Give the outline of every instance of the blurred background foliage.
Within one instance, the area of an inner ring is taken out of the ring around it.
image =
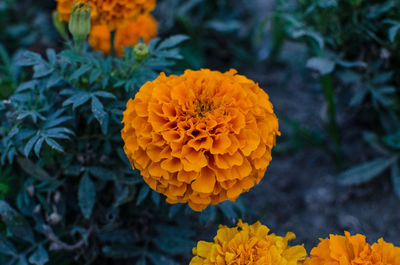
[[[52,24],[52,13],[57,3],[51,0],[2,0],[0,4],[0,209],[0,264],[113,264],[117,262],[134,262],[138,264],[186,264],[191,256],[191,249],[200,238],[210,241],[219,223],[232,224],[240,217],[249,221],[266,218],[264,223],[278,231],[293,230],[306,245],[317,238],[317,233],[331,233],[345,229],[353,232],[374,233],[360,230],[369,228],[379,234],[390,224],[393,228],[388,236],[398,238],[399,215],[390,215],[382,227],[378,224],[359,224],[348,216],[348,204],[361,199],[370,205],[371,194],[382,194],[382,205],[391,205],[393,193],[400,196],[400,105],[399,86],[400,6],[396,0],[327,0],[270,1],[244,0],[159,0],[154,14],[159,22],[160,38],[150,42],[150,56],[139,63],[128,48],[122,58],[105,57],[89,49],[81,54],[75,52],[71,44],[62,38]],[[260,185],[234,203],[228,202],[209,207],[199,215],[184,205],[168,205],[161,196],[145,186],[138,171],[133,171],[122,150],[120,135],[122,113],[126,102],[144,82],[154,79],[158,72],[178,73],[187,68],[198,69],[204,67],[225,71],[232,67],[261,83],[269,94],[279,116],[283,135],[278,141],[271,167]],[[321,230],[309,232],[306,227],[319,228],[314,222],[322,222]],[[329,223],[322,218],[337,219],[337,223]],[[372,207],[366,220],[375,214]],[[319,165],[326,165],[318,176]],[[324,186],[312,189],[322,181]]]

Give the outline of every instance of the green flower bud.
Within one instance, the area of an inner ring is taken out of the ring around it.
[[[68,37],[67,31],[66,28],[66,23],[60,19],[60,15],[58,11],[54,11],[52,14],[53,25],[64,39],[67,39]]]
[[[134,48],[134,55],[137,61],[141,61],[145,59],[148,55],[149,54],[149,50],[147,45],[143,43],[138,43]]]
[[[90,17],[91,11],[89,6],[87,3],[79,2],[75,3],[72,9],[70,18],[69,23],[69,30],[75,40],[81,40],[86,39],[90,32],[91,23],[90,22]]]

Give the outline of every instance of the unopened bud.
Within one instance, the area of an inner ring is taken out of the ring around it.
[[[60,15],[58,11],[54,11],[52,14],[53,25],[64,39],[67,39],[68,37],[66,26],[66,24],[65,22],[61,20]]]
[[[90,20],[90,16],[91,12],[89,4],[82,2],[76,2],[72,8],[71,14],[69,22],[69,30],[75,40],[81,40],[86,39],[90,32],[91,23]]]
[[[138,43],[134,48],[134,55],[137,61],[141,61],[145,59],[148,55],[149,54],[149,50],[147,45],[143,43]]]

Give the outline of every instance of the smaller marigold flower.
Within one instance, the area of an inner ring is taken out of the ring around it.
[[[368,244],[364,235],[358,234],[351,236],[349,232],[345,232],[345,235],[330,235],[330,237],[325,239],[321,239],[319,244],[311,250],[310,257],[305,261],[305,265],[323,265],[327,264],[332,265],[382,265],[386,264],[395,265],[400,265],[400,248],[393,245],[393,244],[385,242],[382,238],[372,245]]]
[[[289,246],[287,242],[295,238],[294,233],[288,232],[285,237],[278,236],[274,234],[269,234],[269,228],[259,222],[250,225],[239,220],[237,227],[229,228],[220,224],[216,237],[214,237],[214,242],[199,241],[197,245],[193,250],[194,256],[189,265],[225,265],[236,264],[259,265],[293,265],[302,264],[307,255],[306,251],[303,245]]]
[[[109,29],[113,31],[118,28],[124,27],[139,16],[143,14],[147,14],[156,8],[156,0],[106,0],[108,1],[100,0],[57,0],[57,9],[60,14],[61,19],[68,22],[70,18],[72,8],[75,1],[89,3],[91,10],[91,19],[93,25],[107,25]]]
[[[92,27],[89,37],[88,41],[91,46],[94,50],[100,51],[107,55],[109,54],[111,47],[111,34],[107,26],[105,25],[97,25]]]
[[[157,36],[157,22],[153,16],[147,14],[140,16],[135,20],[128,24],[126,27],[118,29],[115,34],[114,45],[117,54],[121,56],[123,55],[123,48],[131,46],[135,46],[141,38],[147,44],[151,39]]]
[[[153,38],[157,35],[157,22],[153,16],[146,14],[138,17],[138,19],[133,21],[127,26],[116,30],[114,40],[114,49],[118,55],[123,56],[123,48],[130,46],[135,46],[141,38],[146,44]],[[92,28],[89,37],[89,43],[94,49],[102,52],[109,55],[111,47],[111,35],[110,30],[107,25],[97,25]]]

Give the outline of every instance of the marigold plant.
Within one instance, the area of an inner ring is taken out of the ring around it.
[[[250,225],[239,220],[237,227],[229,228],[226,226],[220,225],[213,242],[199,241],[197,245],[193,250],[194,256],[189,265],[210,265],[215,264],[222,265],[226,264],[271,265],[293,265],[302,264],[307,255],[306,251],[303,245],[289,246],[287,242],[295,238],[295,233],[288,232],[285,237],[278,236],[274,234],[269,234],[269,228],[259,222]]]
[[[163,73],[155,80],[142,86],[135,98],[129,100],[123,118],[124,127],[121,133],[125,144],[124,149],[133,166],[139,170],[150,187],[166,196],[169,203],[188,203],[191,208],[199,212],[211,204],[215,204],[227,200],[234,200],[243,192],[247,191],[261,180],[271,159],[271,150],[275,143],[275,137],[279,134],[278,121],[268,96],[257,84],[233,70],[225,73],[204,69],[199,71],[188,70],[181,76],[172,75],[168,77]]]
[[[330,235],[330,237],[325,239],[320,239],[321,241],[317,246],[311,250],[311,257],[306,260],[305,265],[323,265],[327,264],[334,265],[351,265],[355,264],[360,265],[379,265],[383,264],[400,265],[400,248],[393,245],[393,244],[385,242],[382,238],[372,245],[368,244],[364,235],[359,234],[351,236],[349,232],[345,232],[345,236],[339,235]]]
[[[148,13],[154,9],[156,5],[156,0],[111,0],[107,1],[101,0],[77,0],[83,2],[89,2],[91,9],[92,25],[107,25],[110,30],[114,30],[117,28],[124,27],[137,18],[139,15]],[[57,0],[57,9],[60,14],[60,18],[65,21],[69,21],[72,7],[76,0]]]
[[[123,55],[123,50],[125,47],[132,46],[136,45],[141,38],[146,44],[153,38],[157,35],[157,22],[154,17],[149,14],[139,16],[137,20],[135,20],[130,23],[125,27],[116,30],[115,33],[114,44],[114,48],[117,54],[121,56]],[[111,47],[111,33],[106,25],[98,25],[93,27],[89,36],[89,42],[93,49],[103,52],[105,54],[109,54]]]

